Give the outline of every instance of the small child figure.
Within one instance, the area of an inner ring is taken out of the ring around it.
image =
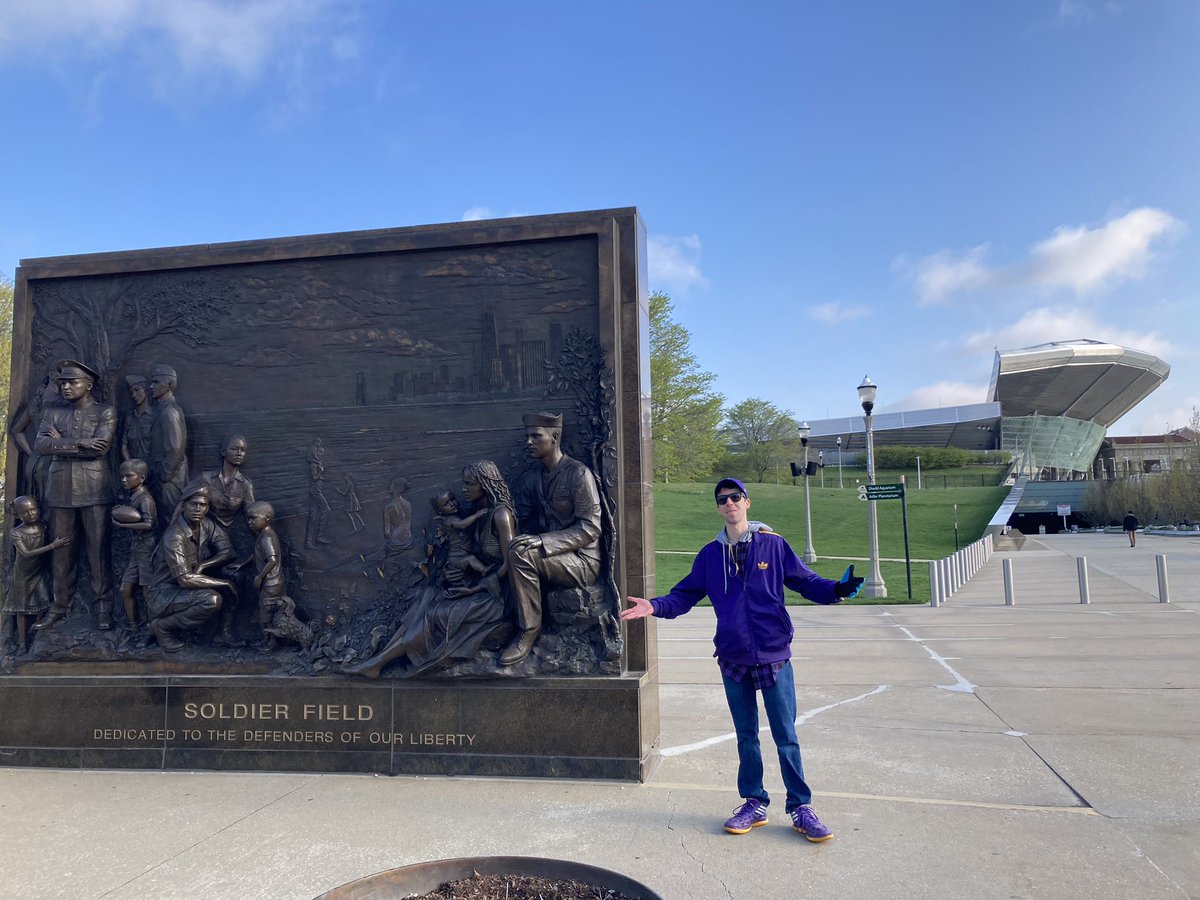
[[[23,495],[13,500],[12,509],[19,523],[8,533],[16,554],[11,587],[5,597],[2,612],[4,616],[13,616],[16,624],[19,653],[29,650],[28,634],[31,621],[50,606],[49,593],[45,577],[45,554],[68,544],[70,539],[64,536],[45,544],[45,530],[40,520],[40,512],[36,501],[32,496]]]
[[[129,494],[127,505],[114,507],[110,513],[114,526],[131,531],[130,558],[119,588],[129,625],[137,628],[139,621],[135,591],[140,584],[144,595],[152,583],[153,573],[153,558],[156,542],[154,529],[157,518],[157,505],[145,483],[148,477],[148,465],[143,459],[132,458],[121,464],[119,472],[122,485]]]
[[[338,489],[339,493],[346,498],[345,508],[351,523],[353,534],[367,526],[361,514],[362,505],[358,496],[355,482],[351,473],[347,472],[345,476],[344,489]]]
[[[306,648],[311,644],[314,636],[313,629],[295,617],[295,602],[284,594],[284,581],[282,575],[282,549],[280,541],[272,526],[274,510],[270,502],[258,501],[247,506],[245,511],[249,528],[256,536],[253,560],[256,574],[253,585],[258,594],[258,620],[265,636],[258,649],[268,652],[275,650],[279,640],[290,640]]]
[[[437,514],[435,524],[438,542],[446,548],[446,561],[443,577],[444,587],[464,589],[469,587],[469,582],[477,582],[479,578],[488,573],[489,568],[473,554],[469,539],[464,531],[485,515],[486,509],[481,509],[466,518],[459,518],[460,511],[454,493],[448,489],[442,489],[430,500]],[[466,595],[460,590],[459,595]]]

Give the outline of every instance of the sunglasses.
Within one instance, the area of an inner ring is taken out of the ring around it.
[[[746,495],[740,492],[734,492],[729,494],[717,496],[716,501],[717,505],[722,506],[729,502],[737,503],[743,500]]]

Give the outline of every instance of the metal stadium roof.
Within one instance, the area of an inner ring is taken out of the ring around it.
[[[993,402],[939,408],[876,414],[872,420],[876,445],[893,444],[915,446],[953,447],[984,450],[995,448],[1001,413],[1001,404]],[[817,449],[835,448],[838,435],[843,439],[843,449],[849,451],[865,447],[865,422],[860,415],[811,422],[810,444]]]
[[[874,415],[875,443],[989,449],[995,447],[1002,419],[1031,416],[1062,417],[1090,422],[1106,429],[1159,386],[1169,376],[1170,365],[1151,354],[1096,340],[1080,339],[996,352],[987,403]],[[840,435],[843,449],[860,449],[865,439],[862,415],[811,422],[811,446],[822,449],[832,448]]]
[[[1005,418],[1031,415],[1060,416],[1090,421],[1107,428],[1158,387],[1169,375],[1170,365],[1151,354],[1096,340],[1081,339],[1047,344],[996,353],[988,399],[1000,402]]]

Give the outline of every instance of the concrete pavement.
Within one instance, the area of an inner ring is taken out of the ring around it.
[[[765,736],[772,823],[741,837],[724,834],[720,824],[736,805],[736,754],[711,644],[712,612],[701,609],[659,627],[663,760],[647,784],[452,778],[115,772],[0,769],[0,896],[94,898],[309,898],[349,880],[403,864],[456,856],[531,855],[570,859],[619,870],[671,898],[874,898],[903,892],[910,897],[1049,898],[1200,898],[1200,606],[1194,586],[1200,573],[1200,539],[1142,537],[1133,551],[1121,535],[1066,535],[1030,539],[1021,552],[998,554],[944,606],[793,607],[801,741],[818,811],[837,837],[815,846],[787,828],[778,769]],[[1159,604],[1154,565],[1154,553],[1167,553],[1173,603]],[[1018,605],[1005,608],[1000,562],[1007,555],[1014,561]],[[1079,605],[1075,556],[1088,556],[1092,604]]]

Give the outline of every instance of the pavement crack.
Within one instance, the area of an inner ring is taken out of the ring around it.
[[[1133,837],[1118,827],[1117,831],[1123,836],[1133,849],[1135,857],[1146,861],[1164,880],[1182,896],[1186,898],[1191,896],[1186,889],[1167,874],[1138,844]]]
[[[1079,802],[1083,806],[1089,809],[1095,809],[1082,793],[1073,786],[1066,777],[1061,774],[1030,742],[1026,734],[1018,731],[996,710],[983,698],[976,691],[974,695],[986,709],[1009,729],[1009,734],[1020,734],[1020,739],[1031,753],[1040,761]]]
[[[704,857],[699,857],[690,850],[684,832],[676,830],[673,825],[676,809],[673,791],[668,791],[667,800],[670,809],[670,813],[667,823],[667,829],[677,834],[680,848],[684,854],[698,866],[701,874],[709,877],[718,883],[729,898],[733,900],[733,895],[728,886],[719,876],[708,870]]]

